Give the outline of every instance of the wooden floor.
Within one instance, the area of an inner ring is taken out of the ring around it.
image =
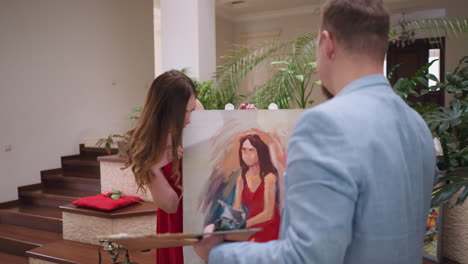
[[[27,252],[27,256],[46,261],[53,261],[57,263],[69,264],[76,263],[88,264],[99,263],[99,254],[98,256],[99,247],[97,246],[71,241],[64,240],[60,241],[57,241],[35,249],[33,249]],[[140,264],[155,263],[156,259],[155,251],[153,250],[148,252],[132,252],[130,255],[130,261],[134,261]],[[110,264],[112,263],[107,253],[101,250],[102,264]],[[121,253],[118,261],[124,261],[124,253]]]
[[[22,256],[18,256],[1,252],[0,253],[0,259],[1,263],[16,264],[28,264],[29,262],[27,257]]]
[[[461,263],[445,258],[444,259],[441,263],[442,264],[459,264]],[[426,259],[423,259],[423,264],[435,264],[437,263]]]

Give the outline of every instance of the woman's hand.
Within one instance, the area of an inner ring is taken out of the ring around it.
[[[181,159],[182,159],[183,155],[183,149],[180,145],[178,148],[178,158]]]
[[[239,106],[239,110],[258,110],[256,106],[254,105],[256,104],[252,104],[244,103]]]

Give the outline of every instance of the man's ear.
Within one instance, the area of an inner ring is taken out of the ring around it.
[[[325,54],[329,59],[334,59],[336,51],[336,40],[334,36],[329,31],[325,30],[321,32],[321,38],[322,44],[324,48]]]

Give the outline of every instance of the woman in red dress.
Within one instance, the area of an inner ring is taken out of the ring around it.
[[[191,113],[196,109],[203,109],[196,99],[196,93],[193,81],[180,71],[170,71],[162,74],[154,80],[148,92],[143,109],[130,139],[129,156],[128,166],[130,166],[135,176],[136,183],[139,189],[146,187],[150,190],[155,204],[158,208],[157,219],[157,233],[183,233],[182,202],[182,190],[181,160],[183,152],[182,147],[182,136],[183,128],[190,123]],[[181,247],[177,248],[157,249],[157,264],[183,264],[183,252]]]
[[[277,183],[278,174],[277,170],[272,163],[268,146],[265,144],[257,134],[248,134],[240,139],[239,158],[242,171],[237,180],[234,207],[236,209],[242,209],[243,204],[247,210],[247,228],[262,228],[263,230],[254,234],[249,240],[259,242],[265,242],[278,239],[280,224],[280,217],[279,208],[277,200]]]

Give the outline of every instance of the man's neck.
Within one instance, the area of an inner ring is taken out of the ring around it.
[[[331,90],[334,95],[336,95],[345,87],[352,82],[363,77],[375,74],[383,74],[383,64],[377,63],[365,58],[359,58],[356,57],[343,60],[339,63],[337,63],[337,67],[334,71],[334,76],[331,81],[329,89]]]

